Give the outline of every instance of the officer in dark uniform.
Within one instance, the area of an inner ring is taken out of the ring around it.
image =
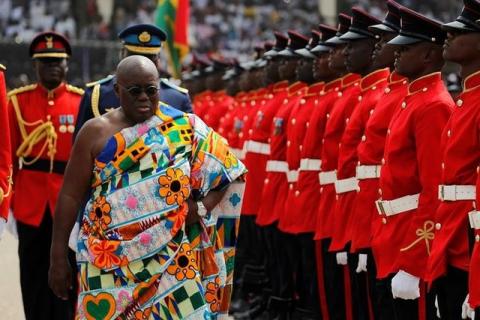
[[[123,58],[130,55],[142,55],[148,57],[157,65],[157,69],[161,70],[159,56],[162,42],[166,40],[166,34],[156,26],[147,24],[139,24],[127,28],[120,32],[118,36],[122,41],[123,45],[121,56]],[[97,117],[119,106],[119,100],[114,91],[115,75],[110,75],[105,78],[98,81],[87,84],[84,96],[81,102],[80,109],[76,126],[75,135],[85,122],[94,117]],[[192,108],[188,90],[177,86],[163,77],[160,81],[160,97],[162,101],[182,111],[192,113]]]

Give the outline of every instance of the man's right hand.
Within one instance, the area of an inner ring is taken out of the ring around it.
[[[201,218],[198,214],[198,206],[196,202],[191,198],[188,198],[187,200],[188,210],[185,222],[186,226],[196,223],[201,220]]]
[[[55,295],[59,298],[63,300],[68,300],[69,296],[69,290],[73,289],[72,278],[72,269],[68,260],[67,255],[62,259],[56,259],[51,261],[48,277],[49,285]]]

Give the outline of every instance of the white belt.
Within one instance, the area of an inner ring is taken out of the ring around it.
[[[469,220],[471,228],[476,229],[480,229],[480,211],[472,211],[468,213]]]
[[[358,181],[355,177],[351,177],[351,178],[344,179],[340,179],[335,181],[335,189],[337,194],[339,194],[358,190]]]
[[[380,215],[392,216],[395,215],[418,208],[419,194],[410,195],[388,201],[382,200],[377,200],[376,203],[377,210]]]
[[[266,165],[266,171],[269,172],[279,172],[288,173],[289,171],[287,162],[283,161],[269,160]]]
[[[319,173],[319,177],[320,185],[326,185],[335,183],[336,179],[336,170],[332,170],[332,171],[321,172]]]
[[[356,178],[360,180],[367,179],[379,178],[380,176],[381,166],[379,165],[361,165],[356,167]]]
[[[287,172],[287,179],[289,183],[297,182],[298,180],[299,173],[298,170],[291,170]]]
[[[306,159],[301,159],[299,171],[320,171],[321,164],[321,160],[319,159],[314,159],[304,158]]]
[[[256,141],[250,140],[249,140],[245,142],[245,148],[244,148],[246,152],[259,153],[257,154],[269,155],[270,153],[270,145],[267,143],[261,143]]]
[[[438,198],[442,201],[448,201],[469,200],[476,200],[476,185],[439,185],[438,192]]]

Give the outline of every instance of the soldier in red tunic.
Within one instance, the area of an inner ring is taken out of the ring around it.
[[[278,53],[286,48],[289,38],[279,31],[274,34],[276,40],[274,46],[264,53],[263,59],[267,61],[264,78],[267,89],[257,109],[253,109],[248,114],[244,112],[246,118],[239,116],[236,122],[239,128],[246,126],[244,142],[244,148],[245,162],[250,171],[254,173],[247,182],[242,209],[242,218],[240,224],[240,236],[244,243],[240,245],[245,247],[245,255],[261,254],[264,259],[264,263],[266,274],[261,280],[270,279],[270,285],[262,284],[264,291],[269,291],[263,296],[268,303],[270,296],[278,291],[279,282],[274,280],[277,269],[274,260],[274,255],[271,248],[275,243],[276,227],[268,221],[267,215],[260,215],[260,207],[265,204],[258,200],[263,188],[266,172],[266,163],[270,154],[269,138],[274,115],[287,95],[288,80],[281,80],[278,68],[280,61]],[[246,281],[255,270],[250,265]],[[269,307],[274,307],[275,303],[270,303]],[[257,275],[259,274],[257,267]]]
[[[401,103],[401,107],[395,113],[388,128],[380,179],[380,198],[377,202],[378,211],[382,218],[382,223],[377,232],[373,245],[379,278],[392,278],[392,290],[395,319],[432,319],[435,315],[433,291],[427,294],[425,280],[428,257],[430,255],[435,226],[435,211],[439,205],[438,196],[438,186],[442,172],[441,165],[440,138],[453,106],[453,102],[442,81],[440,71],[443,66],[442,45],[447,34],[441,30],[440,24],[409,9],[400,7],[401,23],[400,34],[388,43],[397,46],[396,52],[395,71],[409,79],[408,93]]]
[[[468,268],[470,260],[469,239],[473,240],[469,225],[468,214],[476,209],[472,202],[476,197],[475,183],[478,176],[478,167],[480,163],[480,141],[478,140],[480,115],[480,107],[478,99],[480,92],[480,61],[476,45],[480,39],[480,25],[477,21],[480,17],[480,3],[472,0],[465,0],[463,11],[455,21],[443,25],[442,28],[448,32],[443,52],[444,58],[461,66],[461,76],[463,80],[463,91],[456,100],[456,106],[443,132],[442,139],[442,159],[443,167],[440,186],[438,195],[441,201],[435,215],[435,236],[431,250],[427,273],[427,279],[432,282],[437,293],[440,316],[447,319],[459,318],[462,313],[462,305],[468,290]],[[478,289],[479,279],[475,271],[479,264],[475,262],[475,250],[471,265],[470,282],[470,299],[474,307],[480,306],[480,297]],[[471,215],[472,227],[475,228],[475,211]]]
[[[0,237],[2,236],[8,216],[9,208],[9,200],[12,193],[12,166],[11,162],[12,158],[10,144],[10,139],[7,109],[7,104],[6,85],[4,72],[6,68],[0,64],[0,126],[3,132],[0,138]]]
[[[381,158],[383,157],[384,144],[390,119],[406,94],[407,80],[393,71],[388,78],[388,87],[382,87],[380,91],[371,90],[371,94],[362,95],[362,100],[357,107],[369,105],[374,108],[368,113],[364,134],[357,148],[358,163],[356,167],[356,177],[358,181],[358,190],[356,194],[346,233],[351,241],[350,248],[350,253],[358,253],[358,264],[355,270],[359,277],[367,277],[369,291],[362,293],[365,298],[369,296],[374,319],[393,319],[393,310],[390,303],[377,299],[376,292],[383,287],[378,287],[375,282],[376,274],[375,264],[371,252],[370,240],[372,236],[371,228],[378,223],[375,202],[378,198],[378,183],[380,175]],[[378,67],[389,67],[393,69],[394,55],[393,46],[388,46],[387,42],[397,35],[400,27],[399,5],[390,0],[387,4],[389,10],[383,22],[369,27],[370,31],[376,35],[377,41],[373,55],[374,64]],[[391,291],[386,291],[391,297]]]
[[[37,76],[38,82],[9,92],[9,111],[12,153],[15,154],[13,163],[18,166],[14,167],[14,192],[11,203],[18,230],[19,244],[20,276],[23,302],[26,319],[73,319],[76,293],[73,289],[67,302],[56,297],[48,286],[47,280],[50,256],[50,249],[52,226],[52,216],[55,209],[58,193],[63,182],[63,173],[70,154],[78,109],[83,91],[66,83],[65,78],[68,69],[67,59],[71,54],[70,44],[62,35],[52,32],[48,32],[37,35],[32,41],[29,50]]]
[[[335,206],[336,197],[334,183],[336,179],[336,172],[338,160],[338,150],[340,141],[353,108],[358,101],[360,75],[353,73],[348,73],[341,78],[342,84],[330,112],[326,114],[326,123],[324,133],[321,140],[322,147],[321,154],[321,171],[319,175],[320,191],[320,201],[317,210],[315,233],[315,240],[321,240],[322,251],[317,250],[317,265],[324,265],[324,275],[329,313],[331,318],[344,318],[351,313],[350,305],[345,305],[344,279],[348,279],[348,274],[343,274],[342,268],[337,265],[335,255],[328,251],[333,233],[333,213]],[[339,31],[336,37],[329,39],[327,43],[336,44],[330,57],[330,68],[337,71],[340,75],[346,73],[346,60],[345,49],[348,43],[340,38],[347,33],[350,27],[350,20],[348,16],[339,14]],[[350,297],[348,291],[346,296]]]
[[[376,60],[371,60],[375,44],[375,36],[367,27],[378,24],[381,22],[355,6],[352,10],[353,15],[352,24],[348,32],[339,38],[348,42],[345,52],[347,70],[362,75],[360,83],[360,93],[347,123],[339,145],[335,187],[337,193],[335,210],[333,217],[332,241],[330,246],[330,250],[337,253],[337,260],[339,264],[348,264],[343,267],[346,279],[345,286],[346,311],[361,318],[368,318],[371,307],[368,291],[367,278],[365,273],[355,273],[358,263],[358,255],[347,255],[352,235],[348,231],[348,225],[357,193],[358,183],[356,176],[356,167],[358,160],[356,148],[365,139],[364,132],[366,123],[375,107],[378,98],[386,87],[389,70],[382,65],[377,65]]]

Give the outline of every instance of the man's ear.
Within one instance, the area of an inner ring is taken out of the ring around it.
[[[117,97],[119,97],[119,87],[116,82],[114,85],[114,91]]]
[[[440,63],[443,63],[443,49],[441,46],[433,44],[429,44],[430,46],[428,50],[426,50],[425,59],[424,58],[425,63],[432,63],[436,65]]]

